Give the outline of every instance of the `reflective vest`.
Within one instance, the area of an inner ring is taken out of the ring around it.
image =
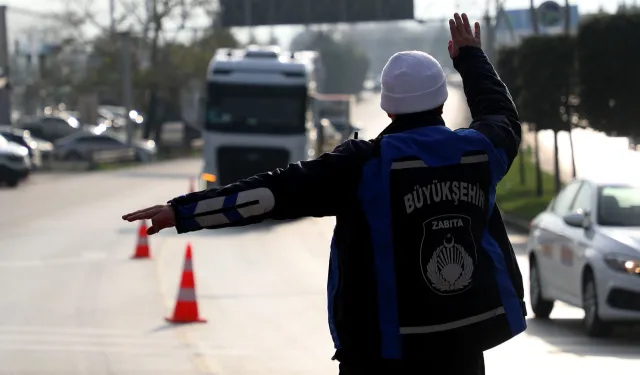
[[[453,131],[443,126],[429,126],[383,136],[380,146],[380,155],[364,165],[358,195],[369,226],[373,248],[378,306],[378,319],[381,341],[381,357],[386,359],[423,358],[430,354],[455,350],[486,350],[506,341],[525,330],[526,324],[520,299],[509,276],[503,252],[488,232],[488,221],[495,206],[496,186],[506,172],[507,166],[505,155],[478,131],[468,129]]]

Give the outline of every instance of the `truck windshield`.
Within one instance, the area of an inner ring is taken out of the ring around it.
[[[304,133],[306,129],[307,91],[306,86],[268,86],[209,83],[208,88],[206,119],[206,129],[216,131],[246,133],[292,134],[297,133]]]

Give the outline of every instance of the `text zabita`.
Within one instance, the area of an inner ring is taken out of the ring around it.
[[[453,228],[464,227],[464,222],[460,219],[448,219],[444,220],[434,221],[432,223],[432,230],[443,229],[448,229]]]
[[[480,184],[473,184],[465,182],[453,181],[441,182],[433,181],[433,183],[426,186],[416,186],[413,192],[405,195],[404,200],[406,212],[410,213],[416,209],[429,204],[447,201],[453,201],[456,205],[461,201],[471,203],[476,205],[483,209],[485,208],[485,192],[480,188]]]

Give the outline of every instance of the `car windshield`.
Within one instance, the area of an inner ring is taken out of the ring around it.
[[[640,187],[624,186],[608,186],[600,189],[598,200],[599,209],[598,210],[598,224],[605,226],[640,227]]]

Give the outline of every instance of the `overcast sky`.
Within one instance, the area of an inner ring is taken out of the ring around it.
[[[64,11],[65,0],[1,0],[9,9],[7,14],[9,29],[10,46],[14,39],[24,36],[25,30],[43,26],[43,19],[36,16],[29,16],[12,11],[11,6],[39,12],[52,13]],[[488,0],[414,0],[415,8],[415,17],[419,19],[447,17],[455,11],[465,11],[476,18],[482,15]],[[596,11],[601,7],[608,11],[614,11],[618,5],[626,1],[627,4],[632,4],[634,0],[571,0],[569,3],[578,5],[582,14]],[[72,0],[72,2],[90,2],[97,11],[105,16],[101,21],[108,25],[108,12],[109,0]],[[296,29],[289,27],[278,27],[275,34],[284,42],[291,38]],[[529,4],[529,0],[505,0],[508,9],[526,8]],[[200,17],[192,22],[191,26],[206,27],[209,23],[206,17]],[[267,28],[257,28],[256,32],[260,40],[266,38]],[[238,30],[239,39],[245,39],[247,34],[244,30]],[[536,0],[537,5],[544,0]],[[138,0],[142,3],[145,0]],[[563,0],[558,1],[563,4]]]

